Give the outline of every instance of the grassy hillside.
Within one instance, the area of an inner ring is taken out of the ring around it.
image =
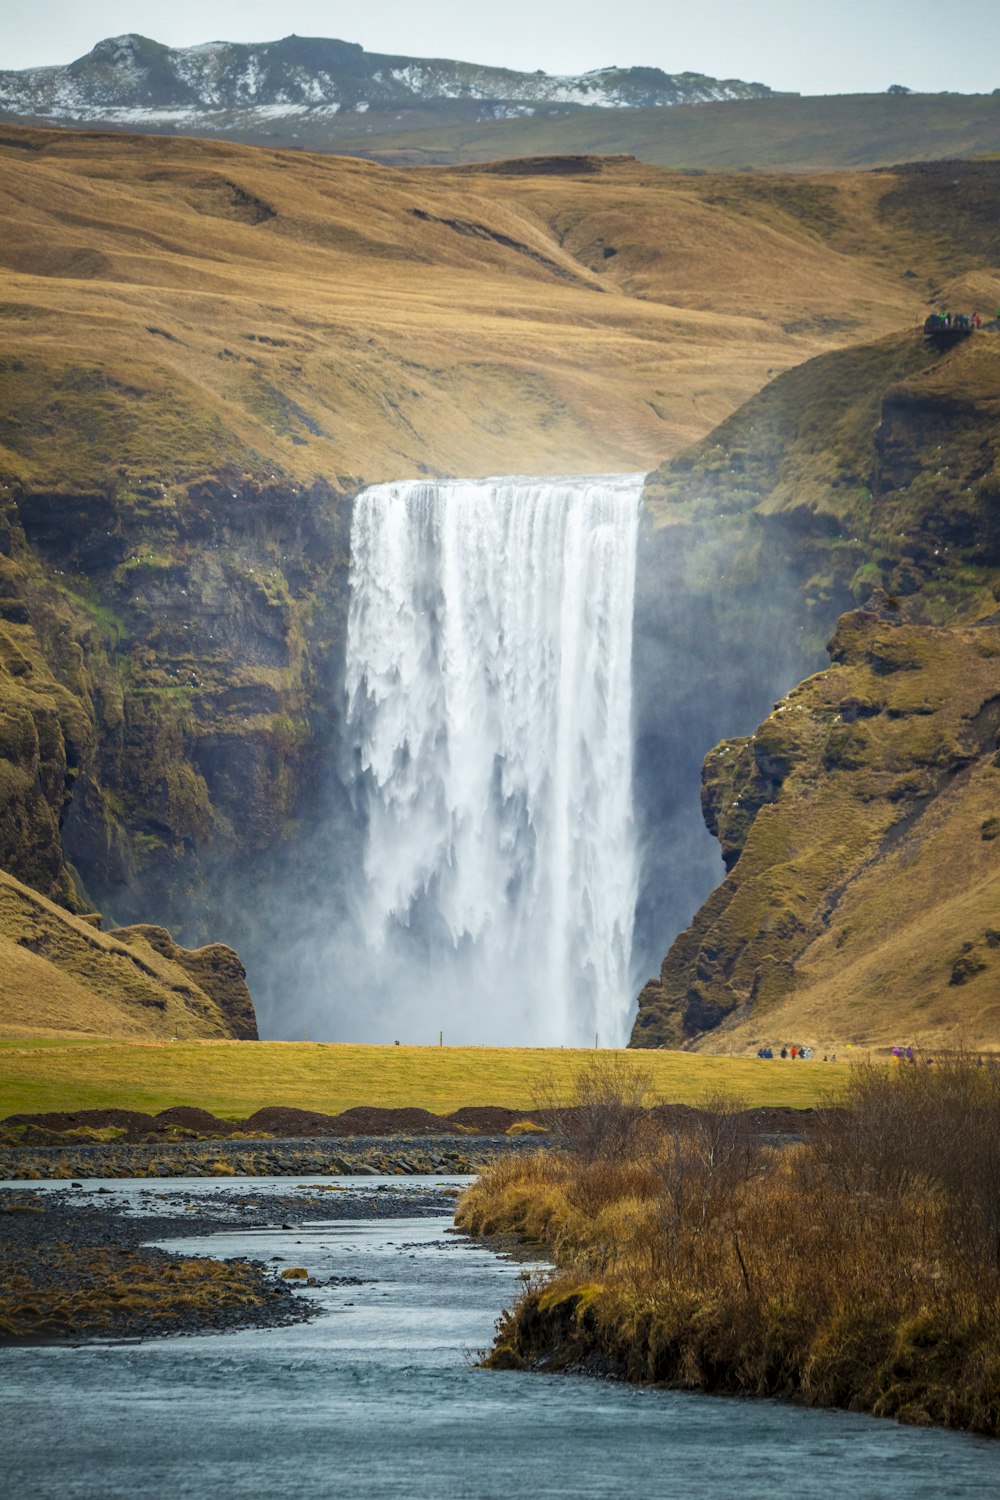
[[[310,149],[331,149],[397,163],[454,163],[546,154],[628,152],[653,165],[721,170],[814,171],[882,166],[902,161],[971,157],[1000,151],[1000,99],[991,95],[877,95],[768,98],[628,111],[597,109],[480,124],[466,122],[429,127],[413,116],[403,127],[394,118],[366,119],[364,129],[352,132],[346,119],[333,134],[303,132],[299,144]]]
[[[916,322],[943,277],[989,264],[988,231],[970,222],[950,244],[904,209],[938,193],[935,184],[903,175],[768,180],[666,173],[630,160],[560,160],[481,171],[394,171],[369,163],[204,142],[0,128],[0,277],[5,323],[0,381],[0,474],[30,487],[113,485],[126,500],[151,483],[161,489],[226,469],[258,479],[376,479],[423,472],[576,471],[645,468],[713,427],[770,376],[816,353]]]
[[[785,372],[711,434],[651,474],[645,497],[655,524],[647,572],[682,557],[686,590],[694,601],[707,601],[729,636],[761,641],[772,593],[785,590],[787,628],[794,639],[820,647],[831,630],[831,611],[862,605],[865,612],[846,616],[832,642],[835,666],[801,685],[749,738],[724,741],[705,760],[701,796],[709,829],[719,838],[729,871],[641,994],[636,1042],[751,1048],[797,1038],[821,1046],[918,1040],[929,1046],[994,1043],[1000,1034],[993,942],[999,872],[990,823],[997,799],[994,734],[997,728],[996,614],[1000,591],[1000,338],[992,327],[962,341],[937,343],[913,332],[825,355]],[[984,199],[974,190],[955,211],[978,223],[984,250],[999,233]],[[958,283],[989,308],[1000,289],[998,272],[981,267]],[[881,205],[912,233],[931,226],[912,198],[903,206],[895,189]],[[962,229],[941,221],[933,226],[939,251]]]
[[[96,900],[118,922],[164,913],[186,942],[201,943],[226,917],[217,870],[239,871],[251,904],[306,832],[329,785],[330,740],[337,718],[350,492],[361,480],[417,474],[636,469],[673,455],[649,485],[647,500],[668,549],[681,526],[710,540],[690,569],[722,614],[746,593],[722,588],[713,560],[731,551],[754,586],[766,587],[769,568],[792,558],[817,621],[830,623],[836,601],[878,583],[921,598],[922,617],[939,623],[991,607],[991,583],[973,554],[995,542],[996,337],[985,333],[938,357],[913,330],[929,305],[990,305],[998,294],[997,162],[813,176],[670,172],[626,158],[562,157],[420,171],[221,143],[0,128],[0,297],[4,314],[0,378],[0,865],[60,903],[84,911]]]
[[[334,1113],[357,1106],[420,1107],[439,1113],[487,1103],[525,1111],[545,1102],[570,1102],[581,1065],[595,1055],[573,1049],[389,1047],[267,1042],[246,1046],[238,1043],[51,1041],[44,1043],[0,1042],[0,1120],[13,1113],[119,1107],[155,1112],[179,1103],[195,1104],[225,1118],[242,1119],[268,1104]],[[738,1092],[756,1106],[810,1107],[846,1078],[847,1064],[796,1063],[785,1066],[663,1052],[640,1060],[652,1075],[653,1092],[658,1102],[697,1103],[722,1085]]]
[[[242,967],[232,951],[218,944],[192,953],[176,946],[160,928],[124,928],[106,935],[85,919],[75,917],[4,873],[0,873],[0,1036],[43,1036],[212,1037],[256,1037],[256,1026]]]
[[[814,359],[780,376],[705,439],[664,464],[649,477],[644,498],[664,548],[674,548],[687,535],[741,537],[742,572],[780,564],[801,578],[807,604],[828,632],[831,603],[863,602],[875,584],[908,600],[911,617],[938,623],[974,619],[994,608],[1000,581],[997,499],[1000,490],[1000,335],[991,330],[941,348],[914,331]],[[976,275],[985,308],[1000,291],[1000,273],[983,271]],[[716,581],[708,574],[693,577],[690,586],[713,590]]]
[[[640,1044],[675,1044],[693,1038],[707,1051],[795,1041],[815,1045],[918,1043],[926,1048],[994,1045],[1000,1032],[1000,818],[1000,629],[995,620],[965,629],[907,625],[894,602],[844,616],[831,645],[834,666],[798,686],[750,738],[724,742],[707,757],[702,788],[706,819],[726,851],[729,874],[672,946],[660,976],[643,991],[633,1039]]]

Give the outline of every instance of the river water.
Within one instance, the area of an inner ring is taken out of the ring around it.
[[[428,1179],[392,1179],[368,1189],[396,1196],[399,1217],[247,1230],[167,1243],[173,1251],[282,1258],[322,1279],[351,1276],[362,1283],[309,1289],[319,1314],[312,1322],[274,1330],[166,1339],[137,1344],[0,1350],[0,1441],[5,1493],[20,1500],[244,1500],[383,1500],[509,1500],[513,1497],[675,1497],[679,1500],[869,1500],[996,1496],[1000,1479],[1000,1448],[986,1440],[769,1402],[711,1398],[632,1388],[587,1379],[478,1370],[469,1357],[490,1340],[495,1317],[515,1293],[523,1268],[449,1233],[450,1217],[407,1217],[406,1193]],[[105,1184],[135,1206],[149,1184]],[[289,1181],[253,1179],[244,1190],[289,1192]],[[191,1196],[220,1189],[218,1181],[180,1183]]]

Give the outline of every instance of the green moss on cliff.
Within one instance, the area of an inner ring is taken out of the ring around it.
[[[705,814],[726,850],[729,874],[670,949],[660,975],[643,990],[633,1040],[640,1045],[678,1045],[723,1027],[706,1045],[758,1045],[784,1035],[825,1045],[916,1038],[977,1043],[994,1038],[1000,1015],[995,999],[1000,963],[986,936],[1000,896],[1000,847],[980,834],[1000,796],[1000,770],[995,763],[1000,700],[996,666],[1000,627],[945,628],[896,623],[873,610],[845,615],[830,646],[835,665],[797,687],[751,737],[718,747],[705,763]]]
[[[913,596],[914,616],[937,623],[974,618],[992,608],[1000,592],[1000,335],[987,330],[946,351],[936,350],[917,332],[819,357],[780,376],[705,439],[654,472],[647,481],[646,500],[659,526],[743,528],[746,536],[764,537],[768,563],[789,559],[805,596],[824,615],[838,603],[862,602],[876,585],[897,596]]]
[[[204,893],[219,862],[271,859],[314,795],[321,764],[314,728],[334,711],[335,667],[345,597],[347,508],[323,485],[309,491],[263,490],[229,475],[173,495],[131,497],[105,490],[41,495],[8,486],[0,501],[0,866],[73,909],[86,908],[92,898],[120,918],[205,913]],[[194,920],[189,935],[203,940],[211,932]]]

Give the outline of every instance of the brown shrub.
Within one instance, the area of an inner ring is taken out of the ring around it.
[[[537,1103],[537,1108],[559,1147],[586,1161],[621,1159],[640,1154],[653,1132],[648,1108],[652,1101],[652,1076],[650,1070],[627,1054],[606,1050],[598,1053],[580,1069],[575,1078],[569,1108],[556,1105],[551,1088]]]
[[[647,1124],[624,1131],[632,1152],[612,1156],[605,1143],[620,1138],[605,1122],[635,1119],[619,1096],[595,1091],[599,1105],[576,1151],[497,1163],[466,1196],[466,1217],[514,1229],[529,1224],[564,1271],[547,1288],[530,1287],[502,1326],[503,1362],[599,1360],[630,1378],[703,1389],[764,1394],[798,1393],[812,1403],[850,1406],[917,1422],[938,1422],[998,1434],[1000,1425],[1000,1072],[960,1057],[936,1068],[859,1066],[843,1098],[820,1114],[811,1142],[778,1150],[761,1147],[743,1100],[716,1096],[699,1112],[653,1137]]]

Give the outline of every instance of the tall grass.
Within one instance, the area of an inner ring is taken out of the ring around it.
[[[573,1149],[498,1164],[485,1172],[459,1205],[458,1224],[474,1233],[518,1232],[545,1245],[560,1269],[549,1282],[531,1287],[499,1324],[491,1364],[610,1369],[630,1379],[719,1392],[778,1395],[1000,1436],[1000,1070],[960,1058],[937,1068],[859,1066],[836,1104],[820,1112],[808,1143],[781,1149],[763,1145],[741,1101],[726,1097],[669,1129],[646,1123],[629,1152]]]

